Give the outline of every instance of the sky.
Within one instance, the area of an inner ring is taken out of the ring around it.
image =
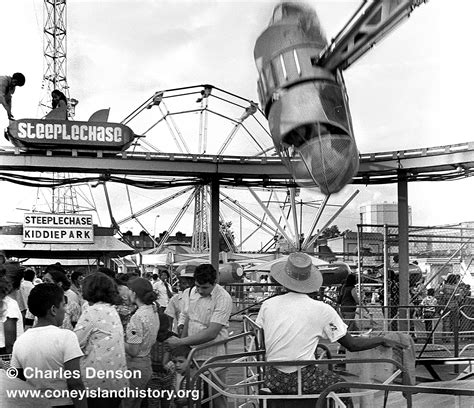
[[[275,1],[163,1],[159,0],[103,1],[68,0],[67,5],[67,73],[71,96],[79,100],[75,118],[85,120],[96,110],[111,107],[110,121],[118,122],[158,90],[209,83],[254,101],[258,100],[256,85],[257,73],[253,58],[255,40],[268,24]],[[360,152],[367,153],[446,145],[474,141],[469,124],[474,86],[472,71],[473,59],[469,39],[473,37],[472,20],[474,5],[470,0],[431,0],[414,10],[410,18],[344,72],[357,144]],[[0,35],[4,40],[3,56],[0,60],[0,74],[25,73],[28,82],[14,94],[13,113],[16,118],[38,118],[38,103],[42,95],[43,55],[42,13],[43,0],[3,0],[0,4],[0,15],[5,16],[0,27]],[[440,225],[474,220],[472,205],[474,181],[470,178],[458,181],[409,183],[409,198],[414,225]],[[397,185],[373,186],[349,186],[330,198],[330,205],[324,213],[320,225],[326,222],[357,188],[361,191],[334,222],[342,229],[354,229],[359,219],[359,206],[369,203],[396,202]],[[0,201],[0,225],[22,221],[23,208],[33,208],[37,194],[37,190],[0,182],[2,190],[10,199]],[[308,1],[317,12],[329,39],[335,36],[359,5],[359,1]],[[174,192],[130,189],[131,204],[123,186],[110,186],[115,218],[119,219]],[[150,232],[166,230],[185,199],[183,198],[146,215],[141,221]],[[91,189],[102,226],[110,224],[101,188]],[[229,195],[236,197],[252,212],[262,211],[247,192],[230,190]],[[244,246],[244,250],[258,250],[270,237],[257,234]],[[322,195],[315,189],[303,189],[300,196],[301,200],[322,200]],[[175,231],[192,232],[192,213],[185,215]],[[236,236],[240,235],[240,216],[229,212]],[[304,212],[304,225],[309,224],[316,210],[308,208]],[[138,233],[142,228],[132,221],[122,227]],[[241,224],[244,238],[254,229],[243,220]],[[7,126],[6,113],[0,108],[0,127]],[[262,199],[269,193],[261,192]],[[8,145],[6,139],[0,145]]]

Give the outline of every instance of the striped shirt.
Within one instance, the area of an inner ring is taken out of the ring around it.
[[[188,336],[196,334],[209,327],[210,323],[216,323],[223,326],[217,336],[213,341],[218,341],[228,338],[228,333],[229,319],[232,309],[232,299],[228,292],[220,285],[216,284],[210,295],[205,297],[201,296],[197,291],[196,288],[192,288],[189,300],[189,309],[185,312],[188,320]],[[226,354],[226,345],[219,345],[210,347],[193,355],[196,360],[205,360],[214,356]]]

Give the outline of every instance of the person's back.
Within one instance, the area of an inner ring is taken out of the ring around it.
[[[343,336],[346,332],[346,325],[338,317],[337,313],[331,306],[320,301],[311,299],[307,294],[292,292],[266,300],[263,304],[255,322],[263,328],[265,339],[267,361],[288,360],[315,360],[314,352],[320,339],[327,339],[332,342]],[[282,372],[294,372],[296,367],[278,367]]]
[[[341,291],[339,299],[339,303],[341,308],[341,311],[354,312],[356,311],[357,303],[354,298],[352,294],[352,292],[355,288],[355,286],[349,286],[345,285],[341,287]]]
[[[282,366],[277,361],[300,361],[315,360],[314,352],[320,339],[327,339],[331,342],[337,342],[350,351],[362,351],[382,345],[387,347],[398,346],[398,343],[381,337],[366,338],[360,337],[352,337],[347,331],[347,327],[338,314],[330,305],[311,299],[308,295],[319,290],[323,281],[320,271],[313,265],[310,257],[306,253],[297,252],[289,255],[288,259],[273,264],[270,271],[270,277],[290,293],[266,300],[263,304],[255,321],[263,330],[267,361],[273,361],[275,365],[269,365],[265,371],[264,382],[273,394],[317,394],[332,384],[343,382],[344,379],[332,371],[323,369],[317,364],[302,363],[300,373],[297,366]],[[349,407],[352,401],[342,401]],[[339,390],[344,393],[350,390]]]
[[[43,283],[35,286],[30,293],[28,301],[28,307],[33,314],[39,318],[36,326],[28,330],[18,338],[13,347],[11,365],[19,370],[20,377],[24,377],[29,384],[43,391],[62,390],[77,391],[84,390],[80,372],[79,359],[83,355],[76,336],[72,331],[59,328],[65,314],[64,292],[61,288],[54,284]],[[51,398],[52,405],[71,405],[73,401],[69,398]],[[81,402],[75,397],[75,407],[86,406],[85,401]],[[67,371],[74,375],[66,375]]]

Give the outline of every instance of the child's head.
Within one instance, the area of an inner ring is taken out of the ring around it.
[[[31,291],[28,297],[28,308],[32,314],[40,318],[46,318],[51,321],[57,326],[59,326],[63,323],[65,312],[65,298],[63,289],[54,283],[43,283],[35,286]]]
[[[429,288],[427,291],[427,295],[430,296],[434,296],[435,291],[434,288]]]
[[[187,366],[187,358],[191,350],[192,349],[188,346],[182,345],[184,346],[179,346],[171,351],[172,358],[176,368],[176,371],[180,374],[184,374],[186,370]]]

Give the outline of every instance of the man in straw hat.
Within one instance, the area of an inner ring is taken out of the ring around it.
[[[342,346],[351,351],[361,351],[381,346],[406,348],[401,343],[382,337],[352,337],[347,331],[347,326],[335,310],[330,305],[310,298],[307,294],[318,291],[323,281],[322,276],[318,269],[313,265],[310,257],[304,253],[297,252],[290,254],[286,261],[277,262],[271,267],[270,274],[271,278],[287,289],[288,293],[268,299],[263,303],[255,323],[262,327],[264,332],[267,361],[315,360],[314,355],[319,339],[325,339],[331,342],[339,342]],[[270,366],[266,372],[266,385],[274,394],[297,394],[297,366]],[[343,378],[332,372],[324,370],[315,365],[309,365],[302,368],[302,390],[304,394],[318,393],[334,383],[346,381]]]

